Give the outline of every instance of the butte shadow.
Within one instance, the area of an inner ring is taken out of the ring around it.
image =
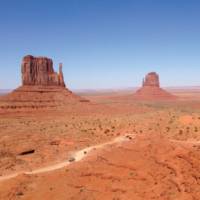
[[[89,101],[73,93],[68,89],[67,89],[65,85],[64,78],[62,70],[62,64],[59,65],[59,71],[58,73],[54,71],[52,59],[45,57],[35,57],[28,55],[23,58],[21,68],[22,82],[22,86],[21,86],[10,93],[0,98],[0,110],[16,110],[32,109],[30,110],[37,109],[57,109],[62,108],[68,105],[72,105],[84,103],[90,102]]]

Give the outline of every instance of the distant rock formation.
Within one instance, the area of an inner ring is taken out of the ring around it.
[[[58,109],[64,106],[72,105],[76,105],[77,103],[84,102],[88,102],[88,100],[82,98],[74,94],[69,90],[65,86],[64,78],[62,70],[62,63],[59,64],[59,73],[55,72],[53,68],[53,62],[51,59],[44,57],[35,57],[28,55],[23,58],[21,67],[22,81],[22,86],[16,89],[12,92],[7,95],[0,97],[0,110],[14,110],[18,109],[22,110],[26,109]]]
[[[21,68],[22,72],[22,83],[24,86],[27,85],[39,85],[46,86],[44,85],[51,86],[60,86],[65,87],[65,85],[62,70],[62,64],[60,64],[59,69],[59,73],[54,72],[52,59],[51,59],[44,57],[34,57],[30,55],[23,57],[23,59]]]
[[[160,89],[159,75],[155,72],[151,72],[147,74],[143,80],[142,86],[139,90],[138,89],[134,95],[134,98],[140,100],[172,100],[176,99],[176,96],[173,95],[161,88]]]
[[[145,78],[144,80],[143,78],[143,87],[149,86],[152,87],[160,87],[159,79],[159,75],[158,74],[154,72],[151,72],[147,74]]]

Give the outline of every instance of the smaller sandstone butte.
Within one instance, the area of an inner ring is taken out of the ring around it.
[[[140,100],[172,100],[176,99],[176,96],[173,95],[161,88],[160,87],[159,75],[155,72],[151,72],[147,74],[143,80],[143,82],[142,86],[139,90],[138,89],[134,95],[134,98]]]
[[[62,69],[62,64],[60,64],[59,69],[59,73],[56,73],[53,68],[53,60],[45,57],[34,57],[30,55],[23,57],[23,59],[21,68],[22,70],[22,83],[24,86],[27,85],[41,85],[46,86],[44,85],[56,86],[60,86],[65,87],[65,86]]]
[[[159,75],[158,74],[154,72],[151,72],[147,74],[145,78],[144,80],[143,78],[143,87],[147,86],[152,87],[160,87],[159,79]]]
[[[69,90],[65,86],[64,78],[62,70],[62,63],[59,64],[59,71],[58,73],[54,71],[52,59],[45,57],[35,57],[28,55],[23,58],[21,67],[22,81],[22,85],[9,94],[1,97],[0,100],[0,110],[4,109],[8,110],[9,109],[14,110],[19,109],[21,110],[26,109],[50,109],[59,108],[68,105],[75,105],[80,102],[89,102],[74,94]]]

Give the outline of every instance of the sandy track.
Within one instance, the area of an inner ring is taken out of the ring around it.
[[[82,160],[90,154],[88,153],[94,150],[105,148],[107,146],[114,144],[120,143],[126,141],[134,137],[132,136],[128,136],[124,135],[126,136],[121,136],[116,138],[111,141],[101,144],[96,145],[89,147],[83,149],[73,153],[71,157],[75,160],[73,162],[68,160],[63,161],[59,163],[36,169],[31,171],[23,171],[19,172],[4,176],[0,176],[0,182],[11,179],[23,174],[28,175],[37,174],[54,171],[60,169],[69,165],[75,162],[78,162]]]
[[[67,160],[62,161],[62,162],[51,165],[44,167],[39,168],[31,171],[23,171],[11,174],[10,175],[0,176],[0,182],[11,179],[23,174],[28,175],[37,174],[54,171],[60,169],[69,165],[73,163],[78,162],[82,160],[88,156],[90,152],[98,149],[102,149],[110,145],[125,142],[123,141],[127,141],[135,137],[135,135],[130,135],[132,136],[126,135],[118,137],[108,142],[96,145],[89,147],[87,147],[72,154],[71,158],[73,158],[73,161],[70,162],[69,159]],[[181,144],[193,144],[200,145],[200,141],[185,141],[171,140],[172,142]]]

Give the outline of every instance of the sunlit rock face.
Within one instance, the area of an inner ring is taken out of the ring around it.
[[[59,73],[55,72],[53,68],[53,63],[52,59],[45,57],[34,57],[30,55],[23,57],[21,68],[22,74],[22,84],[23,86],[30,85],[37,85],[46,86],[44,85],[51,86],[60,86],[65,87],[64,79],[62,71],[62,64],[60,64],[59,69]]]
[[[59,71],[58,73],[54,71],[52,59],[45,57],[36,57],[29,55],[22,58],[21,71],[22,85],[14,90],[10,93],[6,95],[0,97],[0,113],[3,109],[3,113],[5,110],[18,111],[28,111],[45,109],[48,110],[54,110],[66,108],[67,109],[73,106],[79,106],[80,104],[90,102],[83,98],[78,96],[70,91],[65,85],[64,78],[62,70],[62,64],[60,63],[59,67]]]

